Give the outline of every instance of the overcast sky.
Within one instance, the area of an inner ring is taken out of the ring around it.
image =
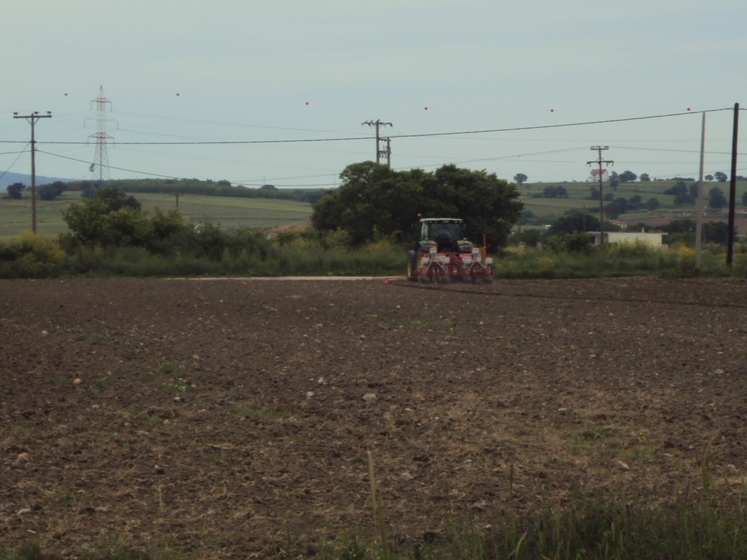
[[[610,145],[605,157],[615,162],[614,171],[648,172],[652,177],[698,176],[701,111],[747,105],[747,3],[743,0],[509,1],[374,0],[261,1],[251,0],[63,0],[27,0],[2,6],[3,47],[0,51],[0,72],[4,80],[0,101],[0,171],[29,172],[29,124],[12,115],[51,111],[53,116],[36,124],[37,174],[75,179],[91,178],[97,114],[92,103],[102,85],[111,106],[107,131],[116,143],[107,149],[111,178],[169,177],[226,180],[243,185],[334,186],[345,165],[375,158],[374,129],[360,123],[379,119],[393,124],[381,131],[391,138],[393,168],[432,170],[447,163],[494,172],[505,180],[523,172],[532,181],[586,180],[592,145]],[[706,172],[729,171],[733,113],[724,111],[707,114]],[[666,118],[584,126],[411,138],[398,136],[545,126],[681,113],[692,113]],[[239,142],[340,139],[332,142],[178,145],[141,144],[148,142]],[[747,174],[747,153],[741,157],[739,174]]]

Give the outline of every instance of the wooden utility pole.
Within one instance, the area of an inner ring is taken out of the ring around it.
[[[702,265],[702,242],[703,238],[702,221],[704,209],[704,173],[705,143],[706,115],[704,111],[702,117],[701,142],[698,193],[696,225],[696,250],[697,254],[696,261],[696,265],[699,269]]]
[[[52,113],[48,110],[46,115],[40,115],[39,112],[35,112],[29,115],[19,115],[16,111],[13,118],[24,118],[30,123],[31,127],[31,190],[32,212],[32,232],[36,233],[37,229],[36,224],[36,187],[35,164],[35,125],[38,120],[42,118],[52,118]]]
[[[738,140],[738,129],[739,103],[735,103],[734,109],[733,126],[732,156],[731,161],[730,196],[729,201],[728,234],[727,265],[731,269],[733,266],[733,257],[735,238],[735,221],[736,189],[737,158]]]
[[[386,157],[386,164],[388,168],[391,168],[391,139],[387,137],[381,140],[387,143],[385,149],[379,154]]]
[[[389,122],[383,122],[377,119],[376,121],[366,121],[361,124],[376,127],[376,163],[379,164],[382,155],[387,158],[387,165],[389,165],[391,152],[390,147],[390,138],[383,139],[387,142],[386,147],[383,151],[381,148],[380,128],[384,126],[394,126]]]
[[[615,161],[609,160],[604,160],[602,157],[602,151],[609,150],[609,146],[593,146],[589,149],[593,151],[598,151],[598,159],[596,160],[587,162],[587,166],[596,163],[598,164],[599,187],[600,195],[600,245],[604,243],[604,230],[603,221],[604,217],[603,210],[603,204],[604,200],[603,193],[603,183],[602,164],[613,165]]]

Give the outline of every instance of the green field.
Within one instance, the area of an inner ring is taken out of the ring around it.
[[[525,210],[530,210],[540,217],[550,219],[561,215],[569,210],[598,210],[600,201],[589,199],[592,187],[598,186],[598,183],[584,182],[550,182],[546,183],[526,183],[520,187],[521,199],[525,206]],[[662,206],[659,210],[652,212],[641,211],[634,213],[621,214],[618,219],[626,222],[659,217],[671,216],[673,212],[686,212],[695,210],[695,206],[674,207],[674,196],[662,194],[675,185],[676,181],[622,182],[615,191],[606,183],[603,188],[604,194],[613,193],[616,197],[629,199],[638,194],[645,202],[652,198],[658,199]],[[545,188],[551,186],[562,186],[568,191],[568,198],[533,198],[532,195],[542,193]],[[728,198],[729,183],[706,182],[703,190],[707,193],[712,187],[719,187]],[[737,205],[742,206],[742,198],[747,188],[747,183],[740,181],[737,185]]]
[[[222,197],[216,196],[183,195],[179,196],[179,209],[194,223],[210,221],[230,230],[239,227],[260,228],[264,229],[287,225],[306,226],[311,214],[311,205],[307,203],[270,199]],[[27,194],[23,201],[0,199],[0,240],[15,237],[20,231],[31,230],[31,201]],[[51,235],[66,231],[67,227],[62,219],[61,210],[72,202],[81,200],[79,192],[65,192],[55,201],[37,201],[37,231]],[[146,211],[157,207],[163,210],[175,208],[176,200],[173,195],[163,194],[134,194]]]
[[[230,230],[241,226],[264,229],[287,225],[306,226],[311,214],[311,204],[287,200],[196,195],[181,195],[179,199],[180,210],[194,223],[209,221],[220,224]],[[548,222],[570,210],[598,211],[599,201],[587,199],[594,184],[587,182],[551,182],[525,184],[520,187],[521,199],[526,208]],[[673,207],[674,197],[662,193],[674,185],[673,181],[621,183],[615,191],[605,184],[604,193],[612,192],[615,196],[629,199],[638,194],[645,201],[656,197],[663,206],[655,212],[640,211],[623,214],[618,218],[629,223],[648,219],[682,217],[694,211],[694,207]],[[19,201],[0,199],[0,240],[15,237],[20,231],[31,230],[31,202],[27,192],[25,198]],[[61,215],[61,210],[71,202],[80,200],[80,192],[64,192],[56,201],[37,201],[37,231],[52,235],[67,230]],[[151,210],[156,207],[164,210],[176,207],[176,198],[169,194],[146,194],[134,193],[135,197],[142,203],[144,209]],[[568,191],[569,198],[532,198],[533,194],[541,193],[547,186],[563,186]],[[739,181],[737,185],[737,205],[741,206],[742,198],[747,188],[747,183]],[[729,183],[706,182],[705,191],[717,186],[728,195]]]

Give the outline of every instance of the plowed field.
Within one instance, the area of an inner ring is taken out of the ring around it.
[[[55,554],[71,555],[114,536],[132,546],[158,550],[167,545],[205,557],[263,557],[291,548],[298,554],[314,555],[320,540],[372,534],[367,451],[372,455],[381,497],[394,539],[418,541],[443,535],[446,520],[472,517],[478,527],[506,505],[528,511],[541,501],[563,508],[577,493],[622,493],[632,502],[655,504],[699,486],[705,456],[716,485],[741,485],[747,468],[747,283],[734,280],[667,281],[656,279],[560,281],[498,281],[494,285],[425,287],[401,281],[388,285],[382,281],[102,280],[0,281],[0,544],[7,545],[34,536]]]

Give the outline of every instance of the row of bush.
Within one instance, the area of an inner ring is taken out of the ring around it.
[[[70,204],[62,213],[69,230],[55,238],[25,233],[12,242],[0,245],[0,277],[13,278],[70,275],[165,276],[225,275],[264,276],[297,275],[402,275],[405,268],[406,249],[385,236],[361,246],[353,246],[351,236],[343,230],[318,231],[313,229],[281,233],[272,240],[263,231],[244,228],[228,231],[212,223],[192,224],[177,210],[146,212],[135,198],[115,189],[102,189],[80,203]],[[675,247],[664,251],[642,245],[612,245],[593,247],[591,234],[577,232],[580,224],[593,226],[594,218],[579,215],[559,219],[548,232],[532,232],[542,240],[543,250],[510,249],[496,262],[497,277],[580,277],[654,274],[676,276],[745,274],[747,255],[740,244],[734,271],[724,266],[723,245],[708,245],[703,267],[696,267],[694,250],[688,248],[689,223],[673,223],[670,237]],[[724,232],[713,229],[724,224],[707,224],[718,241]]]
[[[321,234],[313,230],[281,233],[271,241],[263,231],[244,228],[228,231],[213,223],[192,224],[177,210],[162,211],[157,208],[151,216],[135,198],[117,189],[101,189],[79,203],[73,203],[63,210],[63,219],[70,230],[53,238],[26,232],[10,243],[0,244],[0,277],[12,278],[72,275],[171,276],[204,275],[345,275],[400,274],[403,267],[402,251],[387,240],[372,242],[354,250],[348,249],[350,242],[348,234],[339,230]]]
[[[508,278],[580,278],[655,275],[665,277],[685,277],[704,276],[708,277],[747,276],[747,244],[737,243],[732,268],[726,265],[726,247],[718,244],[708,244],[704,247],[701,266],[697,265],[697,252],[689,244],[679,242],[665,248],[655,248],[639,242],[593,246],[591,237],[588,233],[578,232],[548,237],[541,250],[524,246],[510,246],[497,262],[496,276]]]
[[[322,236],[312,230],[282,233],[270,241],[263,232],[242,229],[228,232],[215,225],[208,224],[198,230],[183,230],[178,236],[136,245],[91,246],[71,241],[69,233],[56,238],[24,232],[14,241],[0,245],[0,278],[38,278],[64,276],[125,276],[134,277],[233,276],[336,275],[399,276],[404,275],[406,250],[384,238],[358,249],[348,249],[344,231]],[[732,268],[726,267],[725,248],[717,244],[706,244],[701,267],[697,267],[695,250],[683,242],[665,249],[656,249],[640,243],[594,246],[588,233],[574,233],[550,236],[542,249],[512,246],[501,252],[496,260],[495,274],[497,278],[573,278],[652,275],[671,277],[747,275],[747,245],[737,244]]]
[[[153,277],[213,276],[358,275],[402,275],[404,268],[403,251],[386,240],[370,244],[357,250],[349,250],[339,241],[344,235],[329,236],[333,239],[316,239],[313,234],[283,234],[269,241],[261,231],[240,230],[230,233],[210,223],[204,230],[185,237],[186,250],[175,250],[173,244],[163,244],[154,251],[148,246],[118,246],[98,247],[70,244],[65,235],[58,238],[24,232],[15,240],[0,245],[0,278],[40,278],[64,276],[108,276]]]

